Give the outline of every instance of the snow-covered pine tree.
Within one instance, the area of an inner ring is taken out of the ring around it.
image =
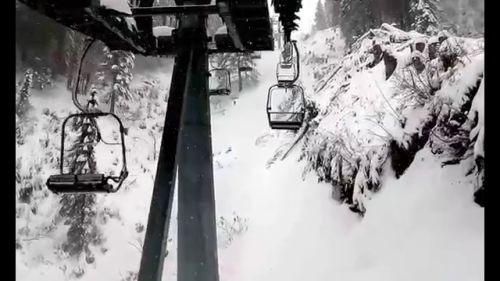
[[[104,62],[100,64],[101,69],[98,73],[98,79],[101,83],[105,83],[105,81],[111,81],[111,83],[109,91],[105,98],[108,102],[110,106],[110,112],[115,114],[117,106],[125,106],[122,100],[130,100],[132,97],[130,90],[130,83],[133,77],[131,70],[133,69],[135,57],[132,52],[120,51],[112,51],[108,48],[104,46],[104,55],[105,53]],[[103,84],[105,88],[107,85]]]
[[[339,25],[340,23],[340,18],[341,14],[340,7],[341,0],[324,0],[324,11],[326,15],[327,19],[327,23],[328,27],[334,27]]]
[[[31,66],[30,67],[32,70],[33,74],[31,87],[37,89],[42,90],[47,86],[53,85],[52,84],[52,72],[50,68],[46,66],[43,60],[38,57],[36,57],[33,61]]]
[[[322,3],[321,0],[318,0],[315,13],[315,23],[313,27],[313,30],[318,31],[326,29],[328,26],[328,20],[327,15],[325,12],[325,8]]]
[[[411,20],[411,28],[418,32],[431,35],[435,35],[437,33],[440,26],[439,17],[438,18],[439,12],[437,4],[439,0],[412,0],[409,13]]]
[[[356,39],[367,31],[372,27],[376,26],[377,22],[377,18],[375,16],[373,8],[373,1],[371,0],[364,1],[350,0],[341,0],[341,17],[340,26],[344,37],[348,45],[352,44]]]
[[[21,124],[20,119],[16,113],[15,119],[16,125],[15,129],[16,141],[17,146],[18,145],[23,145],[24,143],[24,138],[23,127]]]
[[[260,75],[255,66],[256,65],[252,58],[248,55],[235,53],[222,53],[218,54],[212,55],[210,59],[211,63],[211,68],[219,68],[228,69],[231,75],[231,81],[232,85],[237,85],[239,82],[239,76],[241,76],[241,80],[242,84],[251,85],[255,84],[258,80]],[[241,68],[250,67],[251,70],[239,73],[239,68]]]
[[[60,200],[61,208],[58,213],[65,219],[65,223],[70,225],[67,234],[67,239],[63,246],[63,251],[67,253],[72,257],[79,259],[81,254],[85,253],[85,261],[91,264],[94,260],[94,256],[89,246],[92,244],[96,245],[100,244],[102,240],[101,233],[96,223],[96,212],[95,208],[96,198],[96,194],[64,194]],[[70,165],[69,173],[78,174],[96,173],[96,164],[93,144],[97,138],[97,128],[92,125],[92,121],[89,117],[73,118],[72,131],[80,133],[67,153]]]
[[[334,11],[333,5],[334,7],[334,1],[332,0],[324,0],[324,10],[327,21],[327,25],[328,27],[332,27],[335,25],[333,24],[334,18],[333,20],[334,16],[333,9]]]
[[[30,94],[30,90],[32,86],[33,78],[33,69],[29,68],[30,69],[27,69],[24,75],[24,79],[21,88],[18,93],[17,97],[16,106],[16,114],[20,119],[24,118],[27,112],[31,107],[31,105],[29,101]]]
[[[484,1],[470,0],[439,0],[439,5],[442,10],[441,17],[440,17],[443,27],[452,32],[460,36],[475,37],[484,35]]]
[[[242,72],[241,74],[242,82],[243,83],[249,86],[253,86],[254,85],[258,82],[260,74],[259,73],[256,68],[256,65],[254,61],[250,56],[251,55],[240,55],[239,59],[239,63],[240,67],[251,68],[251,70]]]
[[[74,84],[76,81],[76,76],[78,72],[79,62],[80,64],[80,58],[84,43],[85,38],[80,34],[72,30],[68,30],[66,34],[66,39],[64,57],[65,62],[66,66],[66,71],[67,83],[66,88],[71,91],[73,91]]]

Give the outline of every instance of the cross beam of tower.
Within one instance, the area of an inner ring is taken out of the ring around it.
[[[66,26],[103,42],[112,50],[123,50],[148,56],[175,55],[175,61],[155,179],[139,273],[138,281],[161,281],[175,185],[176,179],[178,184],[178,281],[219,281],[218,271],[215,206],[213,176],[209,95],[208,86],[208,52],[245,52],[274,50],[274,42],[267,0],[217,0],[215,5],[210,5],[211,0],[176,0],[177,7],[153,7],[154,0],[141,0],[137,6],[131,8],[131,15],[101,7],[101,0],[18,0],[30,7]],[[177,15],[179,26],[171,36],[153,37],[152,15]],[[223,20],[229,34],[215,36],[216,49],[209,51],[205,17],[210,14],[218,14]],[[296,8],[286,9],[286,2],[278,1],[287,14]]]

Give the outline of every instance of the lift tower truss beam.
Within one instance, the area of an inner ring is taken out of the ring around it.
[[[217,254],[215,204],[213,178],[209,96],[208,85],[208,58],[205,21],[206,15],[184,14],[179,17],[179,27],[176,40],[178,45],[164,131],[152,200],[138,281],[160,281],[162,275],[175,183],[174,178],[177,165],[178,199],[178,269],[177,276],[179,281],[219,281]]]

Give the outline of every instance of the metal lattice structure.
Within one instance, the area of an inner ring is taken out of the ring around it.
[[[217,48],[216,52],[230,52],[269,51],[274,49],[272,29],[268,9],[267,0],[217,0],[215,5],[210,5],[210,0],[186,1],[176,1],[177,6],[169,6],[165,7],[159,6],[153,7],[154,0],[145,0],[137,1],[138,5],[131,8],[131,14],[126,14],[113,10],[104,8],[98,0],[19,0],[19,1],[66,26],[103,42],[112,50],[122,50],[148,56],[175,55],[176,45],[175,35],[154,37],[153,32],[153,24],[152,17],[156,15],[199,15],[218,14],[223,20],[227,28],[228,34],[218,37],[216,41]]]

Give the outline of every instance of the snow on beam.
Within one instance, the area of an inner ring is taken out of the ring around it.
[[[182,13],[183,14],[217,14],[217,6],[213,5],[187,5],[183,6],[166,6],[144,7],[137,7],[132,9],[132,17],[146,17],[158,15],[173,15]]]
[[[128,15],[132,15],[132,12],[129,5],[127,0],[100,0],[99,3],[101,7],[119,12]]]
[[[215,34],[220,35],[228,34],[227,29],[227,27],[225,26],[220,26],[222,27],[218,28],[216,32],[215,33]]]
[[[153,27],[153,34],[155,37],[166,36],[172,36],[172,33],[175,28],[168,26],[155,26],[157,27]]]

